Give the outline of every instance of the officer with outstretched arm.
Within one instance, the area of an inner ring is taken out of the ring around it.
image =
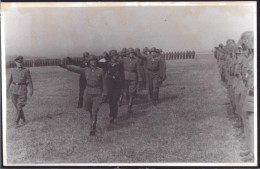
[[[86,88],[84,94],[84,109],[88,112],[90,113],[90,135],[94,137],[96,130],[97,118],[97,114],[102,104],[106,100],[107,96],[107,87],[105,74],[103,70],[103,69],[97,67],[98,58],[94,55],[90,55],[89,58],[89,67],[84,68],[80,68],[76,66],[70,65],[66,65],[62,63],[59,66],[73,72],[80,74],[84,74],[86,79]],[[93,115],[94,113],[94,117],[93,119]]]

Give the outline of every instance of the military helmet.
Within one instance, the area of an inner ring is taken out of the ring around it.
[[[135,48],[136,53],[137,52],[140,52],[140,48]]]
[[[84,52],[83,55],[83,57],[88,57],[89,55],[89,53],[88,52]]]
[[[238,43],[241,47],[243,43],[247,49],[253,49],[254,47],[254,36],[253,31],[247,31],[245,32],[241,35],[240,41],[239,39]]]
[[[128,50],[128,54],[132,53],[136,53],[135,52],[133,48],[129,48]]]
[[[98,61],[97,57],[94,55],[90,55],[89,57],[89,61],[88,59],[89,63],[91,60],[95,60]]]
[[[111,57],[116,56],[114,55],[118,55],[117,50],[113,49],[114,50],[110,50],[109,55]]]
[[[126,50],[128,49],[124,48],[123,47],[122,52],[126,53],[128,51]]]
[[[153,52],[157,52],[155,47],[152,47],[150,51]]]
[[[143,52],[149,51],[149,49],[150,48],[147,47],[143,48]]]

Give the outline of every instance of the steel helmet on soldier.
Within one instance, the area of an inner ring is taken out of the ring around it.
[[[128,51],[126,50],[128,49],[124,48],[123,47],[122,52],[126,53]]]
[[[116,56],[114,55],[118,55],[117,50],[113,49],[114,50],[110,50],[109,55],[111,57]]]
[[[253,49],[254,47],[254,36],[253,31],[247,31],[245,32],[241,35],[240,41],[239,39],[238,43],[241,47],[243,43],[247,49]]]
[[[143,52],[145,52],[149,51],[148,47],[145,47],[143,50]]]
[[[128,54],[132,53],[136,53],[135,52],[133,48],[129,48],[128,50]]]
[[[91,60],[95,60],[98,61],[97,57],[94,55],[90,55],[89,57],[89,61],[88,59],[89,63]]]

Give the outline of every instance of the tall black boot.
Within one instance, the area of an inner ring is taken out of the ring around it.
[[[26,121],[23,110],[21,110],[21,118],[24,124]]]
[[[132,113],[132,109],[133,101],[133,96],[130,96],[129,100],[128,109],[128,113]]]
[[[18,110],[16,116],[15,120],[16,126],[18,125],[21,117],[21,110]]]

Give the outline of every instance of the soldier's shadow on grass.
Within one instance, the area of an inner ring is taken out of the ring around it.
[[[163,84],[160,86],[164,88],[165,87],[171,86],[173,86],[177,85],[173,83],[169,83],[167,84]]]
[[[138,111],[137,109],[133,109],[133,113],[129,113],[125,112],[123,114],[119,115],[117,119],[116,120],[115,124],[108,124],[105,129],[107,131],[114,131],[119,130],[123,128],[127,128],[131,126],[132,124],[137,123],[137,119],[138,119],[143,116],[147,115],[149,112],[148,110],[144,110]]]
[[[120,112],[119,115],[117,119],[115,124],[108,124],[106,128],[104,129],[107,131],[111,131],[120,130],[120,129],[129,127],[130,125],[138,122],[137,120],[144,116],[145,116],[150,113],[150,110],[148,110],[149,107],[154,106],[150,100],[149,102],[146,98],[146,95],[139,95],[139,99],[136,99],[135,102],[132,114],[126,112],[126,111],[121,114]],[[160,108],[160,104],[167,101],[177,99],[178,97],[178,95],[176,94],[174,95],[160,98],[157,105],[158,107],[156,108]]]

